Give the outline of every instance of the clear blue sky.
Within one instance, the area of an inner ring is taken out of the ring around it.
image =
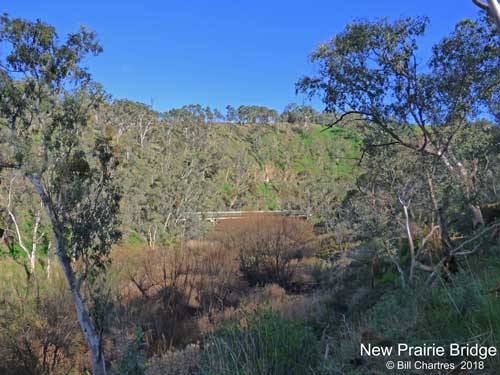
[[[61,35],[75,31],[81,23],[96,31],[105,53],[86,62],[96,79],[116,98],[127,98],[153,105],[154,109],[163,110],[193,103],[222,108],[227,104],[237,105],[248,104],[265,105],[280,110],[289,102],[307,103],[306,98],[294,94],[294,84],[303,75],[313,71],[307,57],[317,44],[327,40],[355,18],[390,17],[428,15],[432,21],[424,47],[446,35],[458,20],[477,16],[477,10],[470,0],[421,0],[415,1],[397,0],[311,0],[307,1],[283,0],[274,1],[210,0],[117,1],[113,0],[2,0],[0,11],[8,13],[12,16],[33,19],[39,18],[55,26]],[[321,108],[320,103],[314,102],[315,107]]]

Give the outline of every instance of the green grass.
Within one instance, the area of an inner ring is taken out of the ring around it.
[[[387,286],[393,284],[374,305],[367,310],[359,311],[345,327],[337,332],[336,338],[338,345],[333,358],[341,364],[342,374],[358,374],[361,369],[351,363],[359,354],[359,332],[370,332],[370,335],[394,344],[401,342],[411,345],[434,344],[447,346],[451,343],[468,344],[477,343],[481,345],[500,347],[500,298],[491,291],[500,281],[500,257],[497,251],[490,254],[464,262],[462,271],[453,275],[447,280],[439,279],[436,285],[430,287],[423,281],[418,281],[412,286],[405,289],[398,288],[398,275],[392,271],[378,281]],[[384,366],[387,359],[381,360],[371,358],[362,371],[379,371],[386,374]],[[486,370],[480,374],[497,374],[496,369],[500,368],[500,360],[497,356],[485,360]]]
[[[200,374],[207,375],[300,375],[313,374],[320,362],[319,342],[313,332],[303,322],[283,319],[277,314],[263,309],[246,316],[242,321],[234,321],[230,322],[206,338],[200,364],[201,369]]]

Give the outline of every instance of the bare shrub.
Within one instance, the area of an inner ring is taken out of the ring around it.
[[[198,309],[192,302],[195,295],[195,281],[193,277],[196,273],[197,267],[190,253],[180,248],[171,247],[152,250],[146,250],[134,260],[134,267],[127,269],[125,276],[128,281],[127,287],[123,291],[120,307],[117,312],[115,327],[117,331],[133,331],[137,327],[141,327],[145,331],[144,339],[150,353],[162,353],[171,347],[187,344],[199,335],[193,318]]]
[[[234,307],[238,306],[241,296],[248,288],[247,283],[238,276],[238,254],[226,247],[218,245],[209,244],[203,248],[199,256],[196,257],[198,275],[196,284],[197,300],[202,311],[211,314],[215,310],[223,310],[228,307]]]
[[[173,347],[179,347],[195,341],[199,338],[198,320],[200,315],[207,314],[207,319],[211,320],[214,313],[239,304],[240,295],[246,288],[246,283],[238,277],[238,265],[237,256],[228,252],[223,247],[201,242],[194,249],[184,246],[143,250],[142,253],[116,254],[114,267],[119,268],[122,289],[116,292],[120,294],[120,307],[116,317],[116,332],[130,332],[140,326],[145,332],[144,338],[150,354],[160,354]],[[126,343],[129,337],[122,334],[121,342]]]
[[[25,375],[38,374],[53,375],[66,374],[71,371],[80,372],[88,365],[86,346],[76,321],[75,313],[72,307],[71,300],[63,281],[58,279],[58,275],[54,275],[53,281],[48,281],[43,285],[27,284],[24,278],[16,279],[14,275],[9,275],[11,283],[7,284],[1,289],[0,302],[0,373],[7,375]],[[4,262],[1,268],[6,266]]]
[[[242,222],[237,222],[227,225],[221,240],[225,246],[236,251],[239,257],[239,269],[245,278],[251,286],[276,283],[285,288],[290,287],[290,282],[299,261],[313,250],[309,244],[313,237],[312,227],[302,220],[278,216],[252,216]]]
[[[286,294],[283,288],[289,285],[300,260],[310,252],[310,240],[313,236],[312,229],[305,222],[289,218],[277,217],[255,218],[238,223],[232,223],[210,240],[199,240],[165,248],[150,249],[114,254],[112,272],[119,306],[117,310],[113,330],[117,347],[124,347],[129,340],[128,334],[138,327],[143,329],[147,352],[157,355],[199,340],[202,334],[217,328],[221,322],[236,314],[250,290],[250,284],[256,285],[273,284],[269,288],[270,295],[262,298],[271,299]]]

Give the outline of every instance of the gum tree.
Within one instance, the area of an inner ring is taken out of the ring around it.
[[[117,220],[120,194],[113,182],[113,172],[116,163],[109,140],[97,127],[89,129],[89,114],[104,98],[98,86],[92,83],[90,75],[82,66],[83,59],[90,54],[97,54],[102,51],[93,33],[82,27],[77,33],[69,34],[64,41],[60,40],[54,28],[38,20],[32,22],[3,15],[0,19],[0,41],[4,54],[0,58],[0,169],[11,169],[18,176],[27,180],[38,194],[49,219],[57,257],[69,287],[79,323],[91,354],[93,373],[101,375],[106,373],[100,325],[93,317],[91,285],[105,269],[111,244],[118,239]]]
[[[373,22],[360,21],[349,25],[340,33],[314,51],[310,59],[318,66],[317,75],[303,78],[297,85],[297,90],[312,95],[320,94],[328,110],[339,115],[331,126],[351,120],[373,128],[372,136],[365,138],[364,151],[377,147],[400,146],[429,158],[436,158],[462,188],[465,205],[470,209],[475,225],[482,224],[483,220],[477,197],[475,168],[459,158],[455,150],[456,134],[468,128],[472,122],[488,114],[497,115],[496,99],[500,92],[500,47],[499,38],[489,19],[465,20],[458,24],[452,34],[433,47],[431,57],[426,63],[418,54],[418,39],[424,35],[428,20],[424,18],[408,19],[391,22],[384,19]]]
[[[0,195],[0,206],[3,212],[3,220],[5,223],[5,230],[2,237],[12,258],[24,268],[26,273],[28,282],[34,281],[36,277],[36,264],[41,254],[47,253],[50,241],[47,237],[42,219],[42,208],[40,201],[26,185],[19,186],[15,176],[7,176],[5,172],[5,176],[0,174],[0,185],[4,185],[3,191]],[[18,191],[14,191],[13,187],[15,184],[19,187]]]

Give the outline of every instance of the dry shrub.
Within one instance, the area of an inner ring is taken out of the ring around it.
[[[238,265],[236,256],[228,252],[220,246],[200,242],[194,249],[186,246],[162,248],[130,254],[129,260],[121,254],[115,254],[116,261],[113,267],[119,268],[121,282],[120,307],[117,316],[116,332],[130,332],[141,326],[145,333],[145,340],[150,352],[157,354],[174,347],[179,347],[197,340],[200,334],[197,323],[198,316],[204,314],[210,315],[229,306],[237,306],[241,295],[246,288],[246,283],[237,276]],[[120,341],[125,344],[128,337],[122,337]]]
[[[300,260],[312,253],[314,249],[309,245],[314,238],[313,228],[303,220],[279,216],[250,216],[245,220],[228,223],[220,239],[224,246],[237,252],[239,256],[239,268],[242,274],[251,286],[276,283],[285,288],[290,287],[291,279]]]
[[[119,308],[117,312],[113,329],[116,347],[123,347],[129,340],[127,333],[135,331],[138,326],[144,331],[144,338],[149,354],[158,355],[174,348],[179,348],[196,341],[205,333],[210,332],[224,321],[237,315],[242,304],[248,306],[252,304],[247,296],[251,289],[249,284],[258,285],[270,284],[256,299],[276,302],[286,295],[285,288],[290,286],[294,274],[302,258],[312,253],[310,245],[314,235],[310,226],[303,221],[289,218],[267,216],[250,218],[246,221],[227,223],[223,231],[208,239],[192,241],[177,246],[139,251],[115,252],[110,279],[114,280]],[[298,280],[305,281],[305,271],[299,268],[300,272],[295,274]]]
[[[238,276],[238,257],[236,253],[230,249],[222,246],[209,244],[202,251],[196,260],[198,265],[198,276],[196,286],[197,300],[202,311],[210,314],[215,310],[223,310],[228,307],[234,307],[238,306],[241,297],[248,288],[247,283]]]
[[[196,265],[190,253],[178,248],[163,248],[155,250],[145,250],[140,257],[134,258],[134,267],[127,270],[126,275],[128,283],[124,289],[115,321],[115,330],[125,332],[135,331],[135,327],[141,327],[145,333],[144,339],[150,353],[160,353],[173,346],[185,345],[198,336],[197,328],[193,319],[198,309],[193,305],[192,301],[195,294],[195,283]],[[122,338],[122,343],[128,340]]]
[[[279,315],[287,319],[296,320],[315,320],[315,314],[320,300],[319,293],[304,295],[289,294],[277,284],[272,284],[256,288],[242,301],[240,311],[255,311],[263,307],[272,311],[279,313]]]
[[[67,288],[62,279],[55,273],[52,280],[39,279],[40,285],[33,283],[27,283],[24,278],[17,279],[10,274],[9,281],[3,284],[0,299],[0,373],[7,375],[21,375],[42,374],[51,375],[66,374],[71,371],[79,373],[87,366],[88,359],[86,346],[80,332]]]
[[[213,311],[207,314],[200,315],[197,321],[198,327],[200,331],[201,336],[205,336],[207,334],[212,332],[222,324],[227,321],[241,316],[242,310],[240,307],[236,308],[232,307],[228,307],[218,311]]]
[[[170,350],[160,356],[153,357],[148,361],[147,366],[146,375],[189,375],[193,374],[197,366],[197,360],[200,349],[198,345],[191,344],[180,350]]]
[[[275,303],[282,300],[287,297],[286,291],[282,287],[277,284],[269,284],[262,287],[256,287],[245,299],[243,303],[246,306],[257,306],[268,303]]]

